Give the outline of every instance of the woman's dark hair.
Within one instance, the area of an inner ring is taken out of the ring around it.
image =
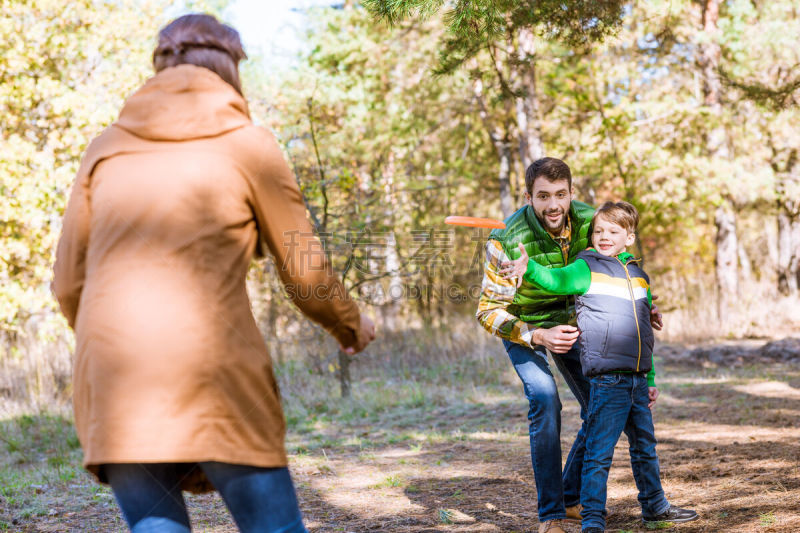
[[[158,44],[153,53],[153,64],[156,72],[182,64],[190,64],[210,69],[242,94],[238,68],[239,61],[246,58],[238,32],[231,27],[221,23],[209,14],[188,14],[173,20],[158,33]]]

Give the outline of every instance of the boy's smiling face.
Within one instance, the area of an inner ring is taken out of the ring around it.
[[[605,256],[614,257],[625,251],[627,247],[632,245],[635,241],[635,233],[630,232],[618,224],[606,220],[601,214],[595,218],[592,236],[592,244],[599,253]]]

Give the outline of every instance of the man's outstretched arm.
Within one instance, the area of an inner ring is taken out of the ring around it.
[[[512,302],[516,291],[516,284],[514,280],[504,278],[499,272],[501,264],[510,260],[497,240],[489,239],[486,245],[486,260],[484,266],[484,274],[478,308],[476,317],[482,326],[491,334],[516,343],[528,346],[533,346],[532,338],[535,327],[523,321],[506,310]]]
[[[542,345],[554,353],[567,353],[580,335],[576,327],[567,325],[559,325],[552,328],[537,328],[533,325],[525,322],[506,310],[512,302],[517,287],[516,278],[505,279],[500,273],[501,265],[511,261],[497,240],[489,240],[486,245],[486,258],[482,288],[478,309],[476,316],[481,325],[490,333],[507,340],[530,347]]]

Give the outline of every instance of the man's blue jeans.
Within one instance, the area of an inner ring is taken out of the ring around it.
[[[633,475],[639,492],[638,498],[644,516],[656,516],[670,508],[661,486],[652,415],[649,407],[647,377],[643,374],[616,374],[610,373],[591,378],[591,388],[588,418],[586,422],[586,450],[583,463],[581,495],[582,513],[582,527],[605,527],[607,488],[607,481],[615,446],[624,430],[628,438]]]
[[[220,493],[240,530],[246,533],[308,533],[303,524],[293,484],[287,468],[264,468],[215,462],[204,462],[197,465]],[[175,464],[106,464],[103,468],[124,516],[133,533],[187,533],[191,531],[189,519],[180,486],[180,471]]]
[[[585,421],[589,401],[590,387],[581,370],[577,343],[566,354],[553,354],[553,360],[572,392],[580,403],[583,423],[575,439],[562,473],[561,467],[562,461],[560,436],[561,426],[561,404],[557,388],[547,360],[547,354],[543,345],[532,348],[503,340],[504,345],[513,365],[523,384],[525,394],[529,402],[528,413],[531,457],[537,491],[539,522],[565,518],[565,506],[577,505],[580,501],[581,475],[585,446]]]

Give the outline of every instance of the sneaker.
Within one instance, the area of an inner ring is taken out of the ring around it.
[[[563,521],[559,519],[554,520],[550,520],[540,524],[539,529],[539,533],[566,533],[563,527]]]
[[[679,523],[692,521],[698,519],[698,514],[692,510],[677,508],[679,507],[670,506],[667,510],[660,514],[655,516],[649,517],[642,515],[642,519],[644,523],[667,522]]]

